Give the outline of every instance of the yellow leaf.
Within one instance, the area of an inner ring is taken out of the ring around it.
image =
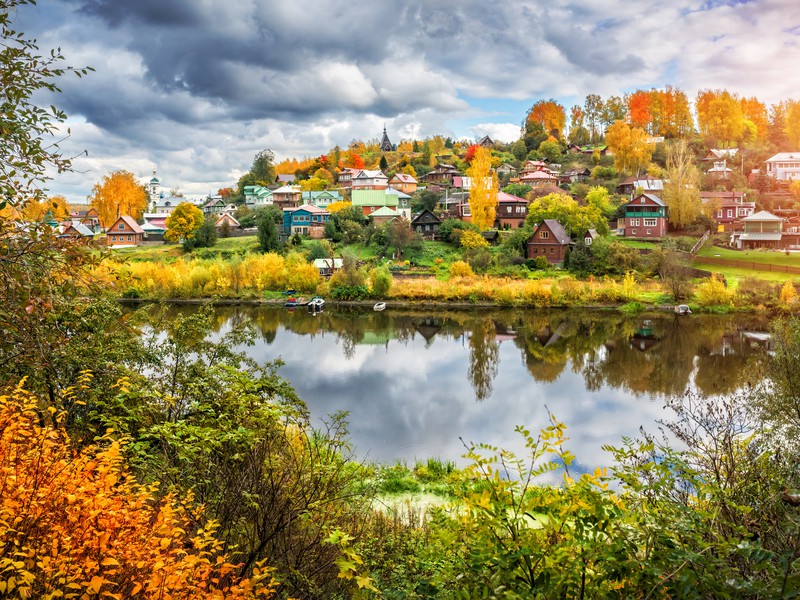
[[[113,558],[109,557],[103,559],[100,564],[103,566],[119,566],[119,562]]]

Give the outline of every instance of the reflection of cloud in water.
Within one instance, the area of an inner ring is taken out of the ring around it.
[[[596,392],[587,392],[583,376],[566,368],[553,383],[539,383],[531,377],[517,347],[510,343],[500,344],[499,371],[493,382],[493,393],[484,402],[476,402],[474,390],[468,380],[469,348],[459,338],[437,337],[435,345],[426,346],[424,338],[416,336],[406,344],[391,339],[387,346],[356,346],[354,355],[346,361],[336,335],[301,336],[281,328],[271,345],[258,344],[246,350],[255,360],[264,361],[280,357],[287,363],[279,372],[292,383],[317,420],[336,411],[348,411],[351,436],[357,455],[384,462],[404,461],[434,457],[461,462],[464,449],[459,437],[468,442],[484,442],[519,452],[524,452],[524,440],[513,431],[517,424],[535,431],[548,425],[547,407],[557,419],[566,424],[569,441],[565,446],[577,456],[582,471],[609,462],[601,448],[602,444],[619,444],[622,435],[635,435],[642,424],[650,429],[662,414],[662,403],[647,396],[633,397],[630,393],[603,385]]]

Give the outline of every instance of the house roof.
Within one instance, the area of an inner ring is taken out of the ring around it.
[[[277,176],[277,181],[278,181],[282,183],[290,183],[296,180],[296,175],[294,174],[282,174]]]
[[[660,206],[666,206],[664,202],[661,199],[654,195],[646,193],[643,193],[627,203],[629,205],[634,203],[642,197],[646,198],[650,201]]]
[[[65,229],[65,232],[70,229],[74,229],[78,234],[84,237],[91,237],[94,235],[93,231],[83,224],[78,221],[73,221],[69,223]]]
[[[770,221],[779,222],[785,220],[767,211],[763,210],[746,217],[741,220],[750,222],[757,221]]]
[[[544,225],[546,225],[558,243],[564,245],[571,243],[571,239],[564,229],[560,222],[555,219],[544,219],[542,223],[537,228],[536,232]]]
[[[599,236],[598,232],[594,229],[589,229],[584,236],[584,238],[589,237],[592,239],[597,239]]]
[[[361,169],[353,178],[363,179],[370,178],[370,179],[375,178],[388,178],[382,171],[378,170],[365,170]]]
[[[122,215],[112,224],[112,228],[121,220],[135,233],[139,233],[143,234],[144,230],[136,222],[131,216],[127,215]],[[111,229],[109,227],[109,232]]]
[[[313,205],[305,203],[300,206],[289,208],[285,208],[284,211],[289,213],[298,211],[303,210],[310,213],[319,214],[329,214],[329,211]]]
[[[380,190],[353,190],[351,198],[352,204],[354,206],[398,206],[399,202],[397,194],[387,193],[385,189]]]
[[[285,185],[273,190],[273,194],[300,194],[300,189],[295,186]]]
[[[411,195],[405,193],[390,186],[384,189],[386,194],[396,195],[399,199],[410,199]]]
[[[800,151],[794,151],[790,152],[783,152],[779,153],[768,159],[764,162],[789,161],[800,161]]]
[[[160,224],[148,221],[145,221],[141,226],[144,232],[162,232],[166,231],[166,226],[162,223]]]
[[[428,219],[424,222],[430,223],[437,222],[441,223],[441,219],[435,215],[432,211],[425,209],[419,213],[414,216],[411,221],[412,224],[423,220],[423,217],[433,217]]]
[[[503,202],[508,203],[512,202],[529,204],[529,201],[523,198],[519,197],[506,193],[502,191],[498,191],[497,198],[498,202]]]
[[[782,238],[782,233],[778,232],[748,232],[740,234],[740,239],[746,241],[780,241]]]
[[[219,225],[225,221],[231,222],[233,225],[238,226],[240,225],[237,219],[228,213],[221,213],[218,217],[214,225]]]
[[[409,174],[403,173],[396,173],[391,179],[396,179],[403,183],[417,183],[417,181],[414,177]]]
[[[550,180],[557,179],[552,175],[546,171],[538,170],[540,171],[535,171],[527,174],[520,178],[520,182],[521,181],[536,179],[545,179]]]
[[[744,192],[736,191],[700,191],[700,197],[702,201],[705,201],[717,198],[722,199],[737,199],[744,198],[745,195]]]
[[[401,216],[399,212],[387,206],[383,206],[371,213],[371,216],[376,217],[399,217]]]
[[[709,149],[707,154],[704,160],[713,160],[715,158],[719,159],[728,157],[731,158],[735,156],[738,152],[738,148],[733,148],[729,149]]]

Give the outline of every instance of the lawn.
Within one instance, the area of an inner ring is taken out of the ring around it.
[[[113,250],[113,256],[134,261],[145,261],[168,262],[187,254],[183,250],[180,244],[164,244],[166,245],[144,246]],[[244,254],[258,249],[257,235],[231,238],[219,238],[216,244],[210,248],[197,248],[189,255],[193,257],[208,258],[222,257],[228,258],[238,254]]]
[[[622,238],[616,238],[616,240],[622,243],[627,246],[638,249],[653,249],[660,246],[660,243],[646,242],[637,240]]]
[[[768,264],[800,267],[800,254],[796,253],[792,253],[788,255],[784,252],[776,251],[766,251],[754,250],[744,251],[714,246],[706,245],[697,253],[698,261],[704,256],[713,257],[717,257],[725,259],[763,264]]]
[[[755,278],[767,281],[778,282],[784,282],[788,280],[795,281],[800,280],[800,275],[766,271],[745,269],[731,267],[719,265],[704,264],[700,256],[697,261],[693,262],[692,266],[697,268],[706,270],[723,275],[730,286],[734,288],[738,288],[739,280],[746,278]]]

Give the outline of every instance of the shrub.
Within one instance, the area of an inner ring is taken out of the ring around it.
[[[695,292],[695,296],[698,303],[703,306],[727,305],[731,305],[736,292],[727,288],[724,281],[715,274],[698,285]]]
[[[463,261],[457,261],[452,263],[450,267],[449,273],[451,277],[470,277],[474,276],[474,272],[469,264]]]
[[[460,240],[461,246],[468,249],[481,248],[485,248],[489,246],[488,241],[478,232],[470,230],[465,230],[462,234]]]
[[[384,267],[371,269],[369,277],[372,295],[376,297],[384,297],[389,291],[392,284],[392,276],[388,269]]]

